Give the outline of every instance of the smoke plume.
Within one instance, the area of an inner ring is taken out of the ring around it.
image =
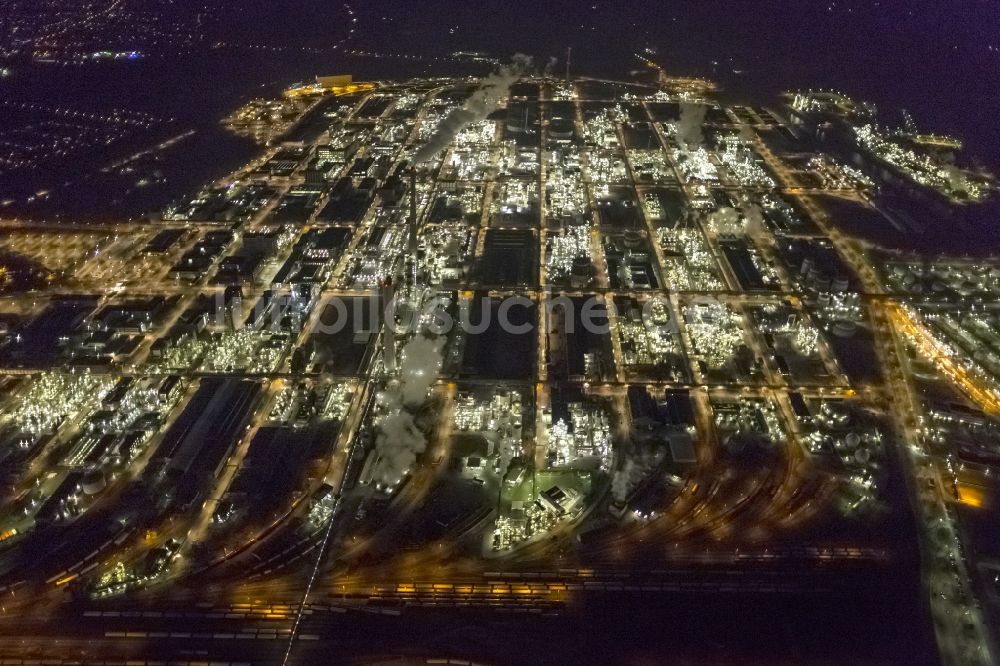
[[[403,349],[399,380],[390,384],[381,398],[384,414],[375,423],[377,431],[375,446],[379,459],[373,478],[382,486],[394,487],[401,481],[413,466],[418,455],[425,451],[427,442],[423,432],[416,426],[415,412],[426,401],[427,393],[437,378],[443,359],[441,351],[444,340],[428,338],[418,333]]]
[[[696,150],[704,141],[702,130],[707,112],[707,106],[703,104],[691,103],[682,103],[680,107],[680,116],[677,126],[677,137],[680,144],[690,150]]]
[[[745,229],[748,234],[754,234],[761,233],[764,228],[765,221],[761,207],[755,203],[749,202],[743,208],[743,215],[745,219]]]
[[[391,488],[399,484],[415,463],[417,455],[426,449],[426,438],[416,425],[414,415],[403,409],[401,404],[391,402],[387,403],[389,412],[377,421],[378,432],[375,445],[379,458],[373,477],[380,486]]]
[[[733,208],[729,207],[724,207],[719,209],[710,215],[708,220],[710,228],[721,234],[727,234],[738,233],[741,229],[739,213]]]
[[[955,166],[946,166],[941,171],[941,173],[947,181],[952,193],[968,193],[968,180],[964,172],[959,168]]]
[[[462,108],[452,111],[441,122],[427,142],[415,154],[413,160],[415,164],[423,164],[448,147],[460,131],[471,124],[485,119],[492,111],[498,107],[502,99],[509,94],[510,87],[527,71],[531,64],[531,58],[517,53],[511,64],[503,66],[496,72],[483,80],[480,86],[470,97]]]
[[[404,406],[419,407],[426,399],[428,391],[436,379],[442,363],[441,349],[443,345],[443,338],[433,339],[418,334],[402,349],[402,361],[400,371],[400,388]]]
[[[618,505],[624,505],[630,492],[635,485],[642,478],[641,469],[632,459],[628,459],[622,468],[618,470],[613,474],[611,486],[611,492],[614,503]]]

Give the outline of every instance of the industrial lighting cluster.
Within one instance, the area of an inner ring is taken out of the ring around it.
[[[587,166],[587,172],[592,182],[606,184],[623,184],[627,182],[628,175],[625,163],[618,154],[603,152],[591,152],[588,157]],[[600,192],[595,191],[596,198],[602,196]]]
[[[750,257],[752,264],[759,274],[763,283],[766,288],[779,288],[781,284],[779,276],[776,269],[773,264],[765,260],[757,247],[748,238],[747,243],[747,251]]]
[[[517,179],[506,179],[503,184],[494,206],[502,214],[526,213],[537,203],[537,189],[536,182]]]
[[[227,331],[214,334],[207,340],[202,365],[203,370],[209,372],[228,372],[239,370],[255,373],[273,372],[278,367],[290,344],[287,335],[279,333],[275,334],[250,328],[244,328],[237,331]]]
[[[618,107],[606,109],[593,117],[586,120],[583,125],[583,134],[585,142],[590,145],[603,149],[614,149],[620,146],[617,131],[617,123],[623,121],[626,117],[626,113]]]
[[[713,412],[715,423],[720,430],[732,434],[743,434],[752,433],[765,437],[772,444],[783,442],[786,438],[777,406],[770,400],[765,398],[754,397],[742,399],[737,402],[724,401],[713,403]]]
[[[924,321],[928,324],[926,328],[937,341],[939,350],[959,364],[964,370],[978,378],[988,390],[1000,397],[1000,329],[996,315],[992,313],[962,313],[954,311],[924,309],[922,312]]]
[[[327,524],[332,517],[337,505],[336,495],[332,492],[325,494],[313,503],[307,516],[307,520],[312,529],[318,529]]]
[[[442,176],[462,181],[468,181],[483,180],[488,176],[491,166],[489,149],[484,147],[468,147],[453,150],[443,170]]]
[[[672,156],[674,161],[681,173],[686,183],[697,182],[711,184],[719,184],[719,178],[718,169],[711,159],[710,153],[701,146],[694,151],[675,149]]]
[[[514,140],[507,140],[502,145],[500,164],[500,171],[501,175],[538,176],[540,165],[538,152],[532,148],[519,146]]]
[[[664,217],[664,211],[661,200],[655,193],[646,191],[642,195],[642,202],[647,218],[653,221],[661,221]]]
[[[622,349],[623,361],[627,366],[653,366],[662,364],[671,356],[682,354],[679,343],[669,322],[669,310],[662,300],[657,299],[650,307],[650,316],[644,318],[639,308],[631,308],[617,317],[617,330]]]
[[[496,520],[493,537],[493,549],[497,551],[505,551],[538,535],[550,531],[559,521],[559,515],[536,502],[527,503],[523,508],[515,509],[516,515],[499,515]]]
[[[462,394],[457,397],[455,409],[455,427],[462,432],[479,433],[485,437],[489,445],[488,455],[494,458],[495,470],[499,476],[505,475],[512,459],[523,455],[522,428],[522,397],[520,392],[515,390],[496,391],[489,399],[484,400],[472,394]]]
[[[443,282],[459,280],[464,274],[466,261],[473,255],[475,247],[475,232],[465,224],[448,224],[429,227],[422,235],[425,251],[422,260],[422,268],[430,285],[439,285]]]
[[[267,144],[274,139],[283,135],[300,117],[309,104],[304,99],[283,97],[275,99],[253,99],[227,117],[223,122],[234,135],[250,138],[259,144]]]
[[[823,401],[815,419],[815,429],[805,437],[805,442],[814,455],[830,454],[836,458],[847,484],[843,491],[843,506],[847,512],[856,512],[872,504],[878,496],[880,462],[884,446],[884,435],[879,428],[867,422],[858,415],[850,413],[846,405],[837,401]]]
[[[492,145],[496,130],[496,122],[489,119],[473,124],[459,132],[455,139],[452,151],[445,165],[441,175],[445,179],[453,179],[462,181],[483,180],[489,177],[490,171],[493,167]]]
[[[28,385],[19,396],[10,413],[10,420],[19,430],[36,436],[54,432],[64,419],[74,418],[85,411],[95,409],[113,385],[113,381],[106,377],[95,377],[88,374],[74,374],[47,372],[31,378]]]
[[[548,249],[546,265],[546,270],[550,279],[557,280],[568,278],[572,273],[574,260],[581,258],[591,259],[590,242],[590,236],[587,227],[571,226],[562,234],[550,234],[547,239]]]
[[[828,319],[858,322],[863,319],[863,312],[861,306],[859,293],[851,292],[842,292],[840,293],[826,293],[820,294],[818,302],[821,307],[821,311]]]
[[[850,190],[869,190],[875,187],[874,181],[860,170],[838,162],[828,155],[813,155],[806,165],[820,175],[824,187],[829,189]]]
[[[144,378],[136,381],[126,392],[114,410],[110,410],[107,421],[102,425],[102,430],[114,432],[124,432],[128,430],[142,417],[151,413],[165,413],[174,405],[179,397],[180,391],[172,391],[166,394],[160,392],[158,381]]]
[[[602,470],[609,468],[611,460],[611,441],[609,421],[606,411],[599,405],[578,402],[568,404],[570,418],[568,423],[561,419],[554,422],[548,433],[548,451],[555,467],[565,466],[581,458],[598,458]]]
[[[855,129],[856,136],[860,145],[900,171],[918,184],[934,189],[952,198],[979,201],[989,197],[991,189],[970,176],[968,172],[931,154],[918,152],[904,144],[900,138],[869,123]]]
[[[394,267],[404,254],[408,242],[406,229],[401,225],[382,229],[374,226],[368,228],[367,235],[370,239],[376,233],[382,234],[377,243],[371,244],[363,242],[348,256],[347,269],[344,274],[342,286],[346,288],[373,289],[381,284],[392,275]]]
[[[639,180],[649,180],[659,182],[673,180],[673,169],[666,158],[666,154],[660,149],[651,149],[645,150],[633,149],[626,152],[633,171]]]
[[[665,258],[667,277],[674,289],[680,291],[720,291],[726,288],[720,278],[713,258],[701,229],[689,228],[662,228],[657,230],[658,240],[661,248],[668,253]]]
[[[293,413],[298,392],[296,388],[292,386],[284,386],[279,391],[275,398],[268,416],[268,420],[274,422],[285,422],[289,421]]]
[[[883,271],[884,278],[888,285],[897,291],[910,294],[947,294],[952,291],[955,296],[966,298],[976,294],[1000,295],[1000,267],[974,262],[922,262],[916,263],[894,262],[886,265]]]
[[[496,122],[491,120],[485,120],[473,123],[459,131],[454,140],[455,146],[459,148],[471,148],[488,149],[491,145],[496,134]]]
[[[795,311],[790,305],[770,303],[753,310],[754,323],[759,330],[764,333],[788,336],[792,345],[799,354],[806,357],[813,356],[818,350],[819,332],[806,317]]]
[[[702,302],[688,305],[684,308],[685,323],[693,345],[695,354],[701,356],[709,367],[715,369],[724,368],[733,358],[738,348],[743,342],[741,317],[726,305],[718,302]]]
[[[733,143],[727,143],[727,149],[721,153],[720,157],[735,181],[742,187],[751,187],[772,188],[776,187],[775,181],[760,164],[756,157],[749,149],[740,147]]]
[[[572,100],[577,98],[578,94],[575,85],[568,81],[558,81],[553,84],[552,91],[553,98],[557,100]]]
[[[801,318],[793,332],[792,342],[796,350],[804,356],[812,356],[818,351],[819,331],[814,327],[805,323]]]
[[[548,215],[553,218],[559,218],[580,221],[587,208],[587,196],[582,177],[579,156],[576,152],[551,151],[547,157],[546,202]]]
[[[159,359],[151,359],[151,364],[159,369],[176,371],[189,370],[197,366],[204,354],[207,345],[205,341],[196,336],[190,336],[179,343],[167,349]]]

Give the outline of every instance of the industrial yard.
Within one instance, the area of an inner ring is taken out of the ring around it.
[[[176,633],[209,645],[221,635],[295,647],[334,630],[330,617],[368,613],[380,620],[428,607],[555,617],[598,594],[662,600],[667,594],[797,595],[804,590],[868,604],[904,593],[923,599],[917,543],[930,538],[941,552],[961,552],[952,506],[975,504],[995,462],[996,416],[1000,411],[999,267],[873,251],[841,231],[815,200],[829,196],[877,215],[878,177],[819,150],[808,128],[840,98],[800,92],[786,108],[724,105],[688,80],[643,84],[543,76],[515,63],[484,79],[440,78],[364,83],[334,76],[291,89],[282,100],[255,101],[232,116],[231,125],[265,145],[257,160],[137,223],[51,227],[42,222],[5,221],[1,226],[0,361],[0,588],[6,612],[107,618],[107,639],[139,637],[153,655]],[[933,629],[965,663],[989,663],[975,576],[943,554],[934,561]],[[948,180],[892,137],[860,124],[859,145],[914,182],[965,204],[988,196],[993,183],[986,175],[954,171]],[[907,481],[919,464],[938,491],[914,504],[947,528],[915,535]],[[147,614],[196,605],[213,631],[146,627]],[[913,372],[959,391],[909,408]],[[960,429],[961,468],[946,443]]]

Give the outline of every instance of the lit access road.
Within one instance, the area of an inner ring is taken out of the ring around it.
[[[294,537],[292,523],[306,510],[302,504],[201,575],[87,609],[35,607],[17,628],[11,627],[11,652],[42,649],[54,654],[53,635],[91,636],[95,652],[75,658],[90,663],[112,656],[142,660],[239,661],[251,658],[277,664],[287,656],[306,664],[325,650],[358,645],[378,634],[378,624],[428,604],[532,613],[542,616],[570,606],[592,592],[641,592],[656,596],[726,590],[785,591],[817,590],[815,570],[820,565],[883,561],[884,553],[837,544],[812,544],[799,551],[761,547],[761,541],[801,525],[837,488],[837,480],[810,469],[783,396],[792,388],[826,397],[849,395],[843,387],[797,386],[769,368],[762,381],[705,386],[705,380],[647,385],[694,389],[699,430],[698,464],[685,482],[678,483],[654,517],[624,525],[619,534],[597,542],[577,544],[578,526],[571,522],[503,557],[475,558],[463,556],[462,535],[453,535],[414,551],[378,561],[396,533],[426,500],[447,465],[418,467],[393,501],[386,521],[373,536],[352,541],[348,519],[364,491],[342,493],[341,509],[330,530]],[[775,403],[786,434],[769,464],[744,469],[727,462],[720,453],[709,400],[746,398],[763,398]],[[361,388],[336,446],[326,480],[340,492],[361,445],[357,436],[378,383],[368,363],[356,379]],[[742,312],[749,306],[791,297],[787,275],[782,292],[749,295],[734,289],[710,295]],[[590,390],[613,400],[619,434],[627,427],[623,381],[591,385]],[[448,460],[450,416],[445,408],[427,458]],[[207,289],[212,270],[193,284],[161,284],[165,292],[192,296]],[[587,293],[645,295],[649,292],[608,290],[606,269]],[[207,509],[180,527],[201,538],[210,513]],[[488,227],[494,184],[490,178],[485,189],[480,232]],[[454,402],[454,388],[442,381],[434,391],[447,407]],[[111,274],[107,266],[83,266],[87,277],[96,281]],[[302,379],[287,372],[246,374],[263,380]],[[274,201],[242,229],[260,228],[275,205]],[[281,194],[304,180],[301,168],[278,187]],[[653,241],[653,272],[662,277],[664,258]],[[600,269],[604,264],[598,236],[591,234],[591,250]],[[747,571],[742,577],[716,575],[713,566]],[[372,208],[359,225],[366,230],[378,225]],[[335,269],[331,285],[337,284],[346,266],[346,253]],[[449,622],[465,631],[465,616],[454,613]],[[544,359],[545,334],[540,326],[538,360]],[[220,498],[229,480],[222,478],[211,497]],[[760,344],[752,335],[744,340],[760,354]],[[354,233],[348,253],[356,248],[363,233]],[[496,382],[471,380],[469,386],[496,386]],[[544,404],[547,387],[538,387],[539,404]],[[537,261],[544,268],[544,235]],[[675,319],[679,295],[670,294]],[[308,339],[315,318],[298,339]],[[526,385],[544,376],[540,367]],[[652,242],[655,230],[647,219],[646,228]],[[491,146],[492,164],[497,162],[497,145]],[[158,288],[152,267],[148,285]],[[540,180],[544,182],[546,163],[541,160]],[[537,300],[540,290],[532,285],[528,290]],[[291,631],[298,637],[288,653]],[[80,646],[66,644],[68,656]],[[324,297],[341,293],[327,287]]]
[[[872,319],[877,351],[887,382],[884,404],[893,421],[899,439],[891,449],[902,462],[912,503],[918,516],[924,565],[924,583],[936,621],[934,626],[942,659],[947,664],[992,664],[994,649],[991,635],[979,606],[955,605],[956,598],[974,600],[973,587],[961,548],[959,533],[949,518],[946,523],[950,540],[951,557],[942,557],[935,550],[936,537],[932,529],[938,516],[949,516],[946,507],[947,499],[940,484],[936,485],[938,495],[932,503],[924,500],[916,488],[921,472],[921,461],[927,457],[919,430],[918,409],[911,380],[902,367],[905,356],[897,333],[907,336],[923,354],[928,355],[938,368],[987,411],[996,412],[996,401],[941,352],[930,334],[910,318],[898,303],[889,297],[869,299],[868,310]],[[878,275],[853,243],[836,229],[827,217],[794,182],[786,166],[758,139],[758,151],[786,187],[787,193],[796,195],[814,221],[833,243],[841,257],[860,276],[865,292],[872,295],[884,294],[884,290]],[[948,593],[942,593],[942,587],[947,587]]]

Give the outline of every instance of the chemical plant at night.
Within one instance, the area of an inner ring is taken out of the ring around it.
[[[915,618],[913,653],[936,649],[946,664],[992,664],[999,561],[979,554],[987,533],[959,520],[963,512],[993,512],[1000,459],[1000,262],[919,256],[858,241],[849,225],[906,226],[898,207],[880,204],[886,191],[943,209],[971,207],[996,196],[996,182],[984,169],[963,165],[959,140],[879,125],[868,106],[839,93],[802,90],[769,107],[724,103],[709,80],[672,78],[642,57],[643,78],[628,83],[541,73],[520,58],[486,77],[357,82],[346,76],[322,77],[232,113],[226,127],[261,144],[259,158],[137,223],[76,225],[6,219],[0,228],[0,655],[6,663],[370,663],[381,654],[416,654],[445,663],[591,663],[582,656],[563,659],[544,634],[572,629],[585,647],[594,624],[627,626],[647,609],[739,604],[779,625],[819,607],[842,608],[843,643],[871,641],[891,599]],[[496,636],[439,646],[426,636],[473,629],[480,621]],[[710,647],[688,661],[716,662]]]

